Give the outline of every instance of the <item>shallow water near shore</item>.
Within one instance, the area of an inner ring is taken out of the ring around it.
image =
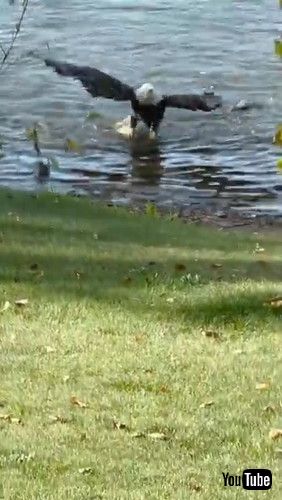
[[[281,27],[282,13],[273,0],[219,2],[190,0],[164,1],[101,0],[97,6],[89,0],[68,0],[62,4],[54,0],[32,2],[10,62],[0,73],[0,132],[4,155],[0,160],[0,185],[31,190],[48,189],[63,193],[72,191],[123,204],[152,201],[164,206],[211,207],[219,208],[232,207],[237,211],[282,215],[282,175],[277,171],[276,162],[282,152],[271,144],[276,125],[282,121],[281,61],[274,55],[273,42]],[[210,114],[173,110],[167,111],[161,130],[158,143],[131,144],[118,135],[114,129],[115,123],[130,113],[128,104],[92,99],[77,82],[59,77],[43,65],[40,58],[30,55],[31,50],[43,57],[48,54],[59,59],[94,65],[135,86],[149,80],[162,92],[196,92],[211,86],[223,96],[225,107]],[[57,158],[49,179],[42,182],[36,176],[36,156],[24,130],[35,122],[41,122],[41,146],[43,155]],[[0,0],[0,40],[8,45],[12,29],[19,15],[20,6]],[[263,105],[244,111],[229,113],[230,106],[242,99]],[[81,153],[66,153],[64,146],[67,137],[74,139],[84,147]]]

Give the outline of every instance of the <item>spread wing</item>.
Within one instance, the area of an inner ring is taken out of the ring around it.
[[[198,94],[192,94],[188,95],[184,94],[164,96],[164,100],[167,107],[181,108],[190,110],[195,111],[199,110],[207,112],[214,110],[222,105],[222,101],[220,96],[215,95],[212,93],[208,94],[208,93],[202,95]]]
[[[123,83],[119,80],[95,68],[84,66],[79,66],[50,59],[45,59],[46,65],[51,67],[59,74],[65,76],[70,76],[78,80],[80,80],[85,89],[94,97],[102,97],[119,101],[126,101],[134,99],[135,95],[134,90],[131,86]]]

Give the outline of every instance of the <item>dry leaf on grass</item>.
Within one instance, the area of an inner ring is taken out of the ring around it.
[[[90,467],[84,467],[86,468],[81,468],[77,471],[81,474],[85,475],[93,473],[93,469]]]
[[[75,396],[71,396],[70,400],[71,404],[80,408],[88,408],[88,405],[80,400]]]
[[[141,344],[145,342],[146,340],[146,336],[144,334],[140,333],[141,334],[136,334],[134,337],[135,342],[139,344]]]
[[[28,303],[28,299],[19,299],[15,301],[15,305],[20,306],[18,307],[26,306]]]
[[[8,414],[0,414],[0,420],[6,421],[6,422],[14,424],[22,425],[22,422],[20,418],[14,417],[12,415]]]
[[[271,383],[269,382],[260,382],[262,383],[257,383],[256,386],[256,390],[261,390],[261,391],[269,389],[271,387]]]
[[[165,394],[165,393],[169,393],[171,392],[168,386],[166,385],[161,385],[158,390],[157,392]]]
[[[213,330],[202,330],[202,332],[201,332],[203,336],[210,338],[216,339],[216,340],[220,339],[220,335],[217,331]]]
[[[166,434],[162,433],[155,432],[151,433],[139,432],[135,432],[131,434],[132,439],[133,438],[149,438],[153,440],[168,440],[169,438]]]
[[[69,422],[70,420],[68,418],[58,415],[50,415],[49,417],[50,423],[60,423],[64,424]]]
[[[50,354],[48,353],[53,353],[57,350],[51,346],[46,346],[46,353]]]
[[[270,405],[270,404],[266,406],[263,409],[264,412],[271,413],[275,413],[276,411],[276,409],[274,405]]]
[[[78,271],[73,271],[73,276],[78,280],[80,280],[83,274],[82,272]]]
[[[265,249],[262,247],[261,247],[259,243],[256,243],[255,249],[254,249],[253,253],[261,253],[265,252]]]
[[[119,421],[115,420],[113,420],[113,425],[114,429],[121,430],[130,430],[128,426],[125,424]]]
[[[205,402],[201,404],[200,403],[200,408],[206,408],[211,406],[215,404],[215,402],[211,400],[206,402]]]
[[[11,307],[11,303],[9,301],[5,301],[5,302],[1,310],[1,312],[5,312],[7,310]]]
[[[222,264],[218,263],[212,263],[211,266],[212,268],[216,269],[220,269],[224,266]]]
[[[269,306],[273,308],[282,308],[282,296],[278,296],[280,297],[275,297],[266,301],[264,304],[265,305]]]
[[[275,440],[280,439],[278,438],[282,438],[282,429],[271,429],[269,433],[269,435],[270,439]]]
[[[152,439],[157,440],[167,440],[168,438],[168,436],[166,434],[162,433],[155,432],[153,433],[148,433],[147,436]]]
[[[190,490],[198,492],[202,490],[202,487],[199,483],[192,481],[189,484],[189,488]]]
[[[131,437],[136,438],[145,438],[146,436],[146,434],[142,432],[135,432],[131,434]]]
[[[173,303],[174,302],[174,298],[170,297],[166,299],[166,302],[169,303]]]

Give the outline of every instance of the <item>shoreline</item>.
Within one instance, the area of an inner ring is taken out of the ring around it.
[[[139,201],[132,203],[125,204],[112,202],[104,198],[94,198],[91,193],[85,194],[77,193],[72,191],[66,194],[47,191],[45,192],[50,193],[57,197],[82,198],[88,199],[93,204],[127,210],[132,213],[141,214],[148,214],[155,218],[162,217],[181,220],[186,224],[190,224],[199,225],[216,228],[220,230],[230,230],[234,229],[243,230],[282,230],[282,216],[278,215],[263,214],[259,213],[255,214],[244,212],[239,213],[231,207],[204,207],[182,206],[170,207],[151,202]],[[38,198],[43,192],[30,192],[15,190],[11,188],[0,187],[0,192],[5,194],[11,199],[19,193],[24,194],[33,198]]]
[[[107,206],[120,208],[122,207],[136,213],[150,213],[150,207],[152,207],[152,216],[175,218],[179,219],[188,224],[205,225],[221,229],[247,229],[249,228],[253,230],[258,229],[278,229],[282,230],[282,216],[275,216],[267,214],[255,214],[239,213],[231,208],[220,209],[187,207],[179,207],[174,209],[170,207],[159,206],[152,203],[144,203],[124,205],[120,205],[113,203],[106,202]],[[93,199],[94,203],[97,201]]]

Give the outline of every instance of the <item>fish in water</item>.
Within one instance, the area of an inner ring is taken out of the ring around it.
[[[85,89],[94,97],[101,97],[118,101],[128,101],[131,103],[132,113],[130,117],[130,131],[128,135],[132,138],[134,138],[138,123],[143,122],[149,131],[150,138],[155,138],[157,134],[167,108],[180,108],[195,111],[200,110],[205,112],[209,112],[217,108],[222,106],[222,102],[221,97],[216,95],[212,92],[206,92],[202,94],[181,94],[165,95],[156,91],[152,84],[146,83],[135,89],[134,87],[122,82],[116,78],[93,67],[76,65],[58,61],[49,58],[45,60],[46,65],[51,67],[59,74],[65,76],[70,76],[80,81]]]

